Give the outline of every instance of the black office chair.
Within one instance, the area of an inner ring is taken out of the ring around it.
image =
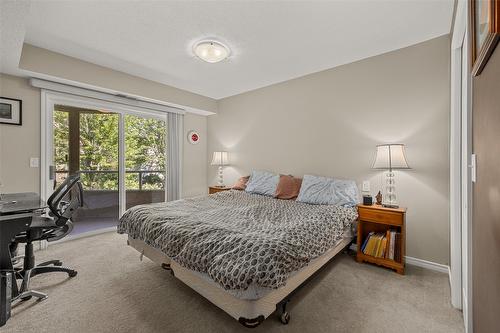
[[[62,262],[58,260],[52,260],[35,265],[35,258],[33,248],[33,241],[45,240],[52,242],[61,239],[70,233],[73,228],[73,224],[70,219],[76,210],[83,205],[83,190],[79,176],[70,176],[57,188],[47,201],[48,206],[50,210],[49,216],[40,215],[33,218],[32,223],[28,231],[16,236],[15,243],[26,243],[25,248],[24,260],[22,269],[17,271],[17,276],[23,279],[19,299],[26,300],[34,296],[42,300],[47,298],[47,295],[33,290],[29,290],[30,279],[35,276],[43,273],[56,272],[65,272],[71,277],[77,276],[77,271],[62,266]]]

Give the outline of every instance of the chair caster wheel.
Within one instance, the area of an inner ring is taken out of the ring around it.
[[[20,298],[20,299],[22,302],[30,300],[32,297],[30,294],[29,296],[23,297]]]
[[[77,271],[72,271],[68,273],[69,277],[71,278],[76,276],[77,275]]]
[[[60,261],[58,261],[54,263],[54,266],[61,266],[64,264]]]
[[[280,315],[280,319],[281,323],[285,325],[289,323],[290,319],[290,315],[289,313],[285,311],[286,312],[284,312]]]

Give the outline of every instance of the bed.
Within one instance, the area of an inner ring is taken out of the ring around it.
[[[352,224],[357,218],[357,208],[332,205],[314,205],[288,200],[282,200],[243,191],[230,190],[206,196],[179,200],[170,202],[136,206],[126,211],[120,220],[117,232],[128,235],[128,244],[145,256],[169,270],[179,279],[244,325],[248,327],[256,327],[277,309],[280,313],[282,323],[288,323],[290,317],[285,308],[291,294],[352,241]]]

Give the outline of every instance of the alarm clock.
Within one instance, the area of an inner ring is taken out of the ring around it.
[[[373,201],[372,196],[368,195],[363,195],[363,204],[366,205],[372,205],[373,203]]]

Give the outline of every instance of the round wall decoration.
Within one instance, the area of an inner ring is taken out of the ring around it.
[[[200,140],[200,137],[197,131],[190,131],[188,134],[188,139],[189,143],[193,144],[197,144]]]

